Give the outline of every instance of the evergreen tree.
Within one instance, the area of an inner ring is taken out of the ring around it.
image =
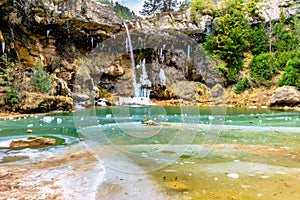
[[[229,83],[233,83],[237,81],[237,76],[242,67],[243,61],[242,62],[243,53],[246,49],[248,45],[248,41],[247,41],[249,33],[249,23],[246,13],[243,8],[243,0],[233,0],[220,12],[219,17],[216,18],[217,24],[215,31],[206,37],[206,41],[205,48],[210,54],[221,59],[227,63],[228,73],[226,77]]]
[[[177,6],[179,6],[179,3],[176,1],[178,0],[147,0],[149,1],[145,1],[143,7],[142,11],[140,11],[140,14],[145,16],[149,16],[153,15],[157,13],[164,12],[168,12],[176,10]]]

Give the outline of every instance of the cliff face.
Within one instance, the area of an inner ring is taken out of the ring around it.
[[[70,0],[66,1],[60,0],[20,0],[16,1],[6,0],[0,1],[0,34],[2,46],[1,56],[6,55],[5,60],[14,61],[18,64],[14,66],[15,76],[21,79],[17,84],[24,84],[21,82],[26,82],[26,78],[31,76],[39,63],[43,65],[51,74],[54,80],[54,84],[60,84],[67,90],[73,90],[74,74],[77,71],[78,65],[84,57],[100,43],[121,30],[122,25],[122,21],[119,16],[112,11],[109,6],[89,0],[82,1],[76,0]],[[26,91],[26,88],[21,88],[22,91]],[[3,69],[8,66],[2,66]]]
[[[23,112],[37,111],[46,106],[46,110],[56,109],[58,106],[62,109],[71,109],[72,99],[66,99],[62,98],[75,90],[74,84],[79,67],[88,69],[83,74],[90,84],[100,83],[101,87],[112,93],[127,96],[131,96],[133,91],[132,84],[132,70],[125,30],[123,23],[119,16],[111,10],[109,6],[89,0],[1,0],[0,5],[0,36],[1,48],[0,55],[3,57],[1,67],[6,69],[8,64],[14,72],[10,78],[0,79],[0,98],[6,95],[5,85],[14,78],[18,90],[22,96],[16,110]],[[188,59],[188,49],[195,44],[181,42],[181,51],[175,48],[171,51],[164,49],[164,45],[172,45],[174,34],[163,33],[167,31],[175,31],[187,36],[198,42],[202,42],[206,34],[210,32],[214,19],[212,15],[206,14],[200,14],[196,16],[197,22],[191,21],[191,9],[184,12],[164,13],[144,20],[128,22],[130,29],[134,29],[137,34],[132,35],[133,44],[142,42],[151,49],[134,45],[136,65],[146,56],[146,63],[152,63],[150,68],[157,74],[152,76],[151,83],[157,82],[152,90],[154,96],[166,99],[177,96],[168,87],[175,86],[174,90],[187,89],[200,94],[207,93],[207,88],[194,82],[205,83],[210,89],[217,83],[221,83],[222,79],[215,80],[209,75],[214,74],[214,63],[204,55],[202,51],[197,52],[201,56],[192,61]],[[258,18],[252,20],[252,23],[266,22],[279,20],[282,11],[287,18],[299,14],[299,1],[286,0],[282,1],[274,1],[268,0],[258,4],[260,10],[257,14]],[[43,101],[44,95],[36,95],[32,99],[27,92],[35,92],[31,89],[27,90],[30,85],[29,79],[36,74],[35,69],[41,64],[50,73],[53,80],[52,90],[47,98]],[[166,88],[159,85],[159,73],[161,68],[165,69],[170,78]],[[88,86],[88,90],[96,90],[98,97],[101,97],[101,91]],[[0,105],[8,104],[2,98]],[[29,106],[33,102],[39,102],[33,106]],[[83,90],[78,86],[77,91]],[[60,92],[56,93],[59,86]]]

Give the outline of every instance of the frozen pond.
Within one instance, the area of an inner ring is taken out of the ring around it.
[[[5,198],[48,199],[146,199],[213,199],[299,199],[300,181],[300,113],[293,111],[262,109],[242,109],[232,108],[220,109],[189,107],[163,107],[157,106],[135,107],[109,107],[82,111],[73,113],[0,120],[0,181],[3,183],[0,188],[0,196]],[[11,150],[7,148],[12,139],[25,138],[30,136],[51,137],[59,141],[56,146],[38,149]],[[154,122],[150,125],[144,124],[150,120]],[[27,133],[28,129],[32,129],[32,133]]]

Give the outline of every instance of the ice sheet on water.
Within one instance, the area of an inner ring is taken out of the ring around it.
[[[46,116],[42,118],[42,121],[46,123],[51,123],[54,119],[54,117]]]

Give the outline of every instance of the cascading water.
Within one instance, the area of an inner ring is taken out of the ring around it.
[[[128,39],[126,37],[126,53],[128,53],[129,49]]]
[[[138,90],[136,81],[136,77],[135,62],[133,54],[133,50],[131,40],[129,31],[127,23],[125,21],[124,25],[126,30],[127,38],[130,54],[131,63],[132,69],[133,82],[134,90],[134,97],[137,97],[138,95]]]

